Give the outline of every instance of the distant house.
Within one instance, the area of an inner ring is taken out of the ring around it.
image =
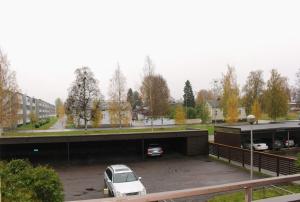
[[[216,100],[208,100],[207,103],[208,108],[210,113],[210,115],[212,122],[225,122],[225,118],[224,115],[223,110],[220,106],[220,101]],[[239,121],[241,121],[246,120],[247,116],[245,107],[240,107],[238,108],[239,114]]]
[[[293,112],[300,111],[300,103],[298,102],[289,102],[289,110]]]

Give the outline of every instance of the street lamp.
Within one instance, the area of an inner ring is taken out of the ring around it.
[[[248,115],[247,118],[247,122],[250,123],[250,130],[251,134],[250,132],[251,146],[250,144],[251,149],[250,166],[250,178],[252,181],[253,177],[253,130],[252,126],[253,124],[256,120],[256,119],[254,115]]]
[[[254,179],[253,178],[253,128],[252,126],[255,121],[256,121],[256,117],[253,115],[248,115],[247,118],[247,122],[250,123],[250,138],[251,140],[250,149],[251,147],[250,152],[250,180]],[[250,202],[252,199],[252,188],[251,191],[250,198],[251,196]]]

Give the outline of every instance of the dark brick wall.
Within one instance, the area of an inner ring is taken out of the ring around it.
[[[216,143],[228,145],[233,146],[240,147],[241,145],[241,135],[239,134],[233,133],[219,132],[215,132],[214,142]]]

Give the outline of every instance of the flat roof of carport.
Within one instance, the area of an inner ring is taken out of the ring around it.
[[[217,126],[216,129],[219,127],[220,128],[239,129],[240,129],[241,132],[244,132],[251,131],[251,127],[253,131],[266,130],[276,130],[293,129],[300,129],[300,122],[296,121],[292,121],[290,122],[281,122],[277,123],[261,124],[257,124],[249,125],[251,124],[243,125],[225,126]]]
[[[0,137],[0,145],[19,144],[45,143],[60,143],[83,142],[102,141],[125,140],[139,140],[148,139],[173,138],[188,137],[192,137],[204,135],[208,135],[208,130],[185,130],[183,131],[160,132],[146,133],[135,133],[113,134],[97,134],[89,135],[85,134],[81,135],[75,135],[53,136],[36,136],[20,137],[14,136],[16,137],[10,137],[4,136]]]

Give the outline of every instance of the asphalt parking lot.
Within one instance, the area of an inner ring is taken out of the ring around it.
[[[238,168],[230,166],[221,162],[215,161],[203,156],[189,157],[178,154],[172,154],[172,155],[140,161],[132,159],[128,159],[124,161],[119,160],[119,162],[127,165],[135,171],[136,175],[142,177],[142,181],[146,188],[148,193],[159,192],[180,189],[214,185],[247,180],[249,179],[249,173]],[[112,163],[105,162],[93,162],[93,163],[82,165],[56,166],[55,168],[58,172],[64,186],[66,201],[86,199],[94,199],[106,197],[103,193],[104,182],[103,179],[103,173],[106,167]],[[205,201],[206,197],[198,197],[196,201]]]

